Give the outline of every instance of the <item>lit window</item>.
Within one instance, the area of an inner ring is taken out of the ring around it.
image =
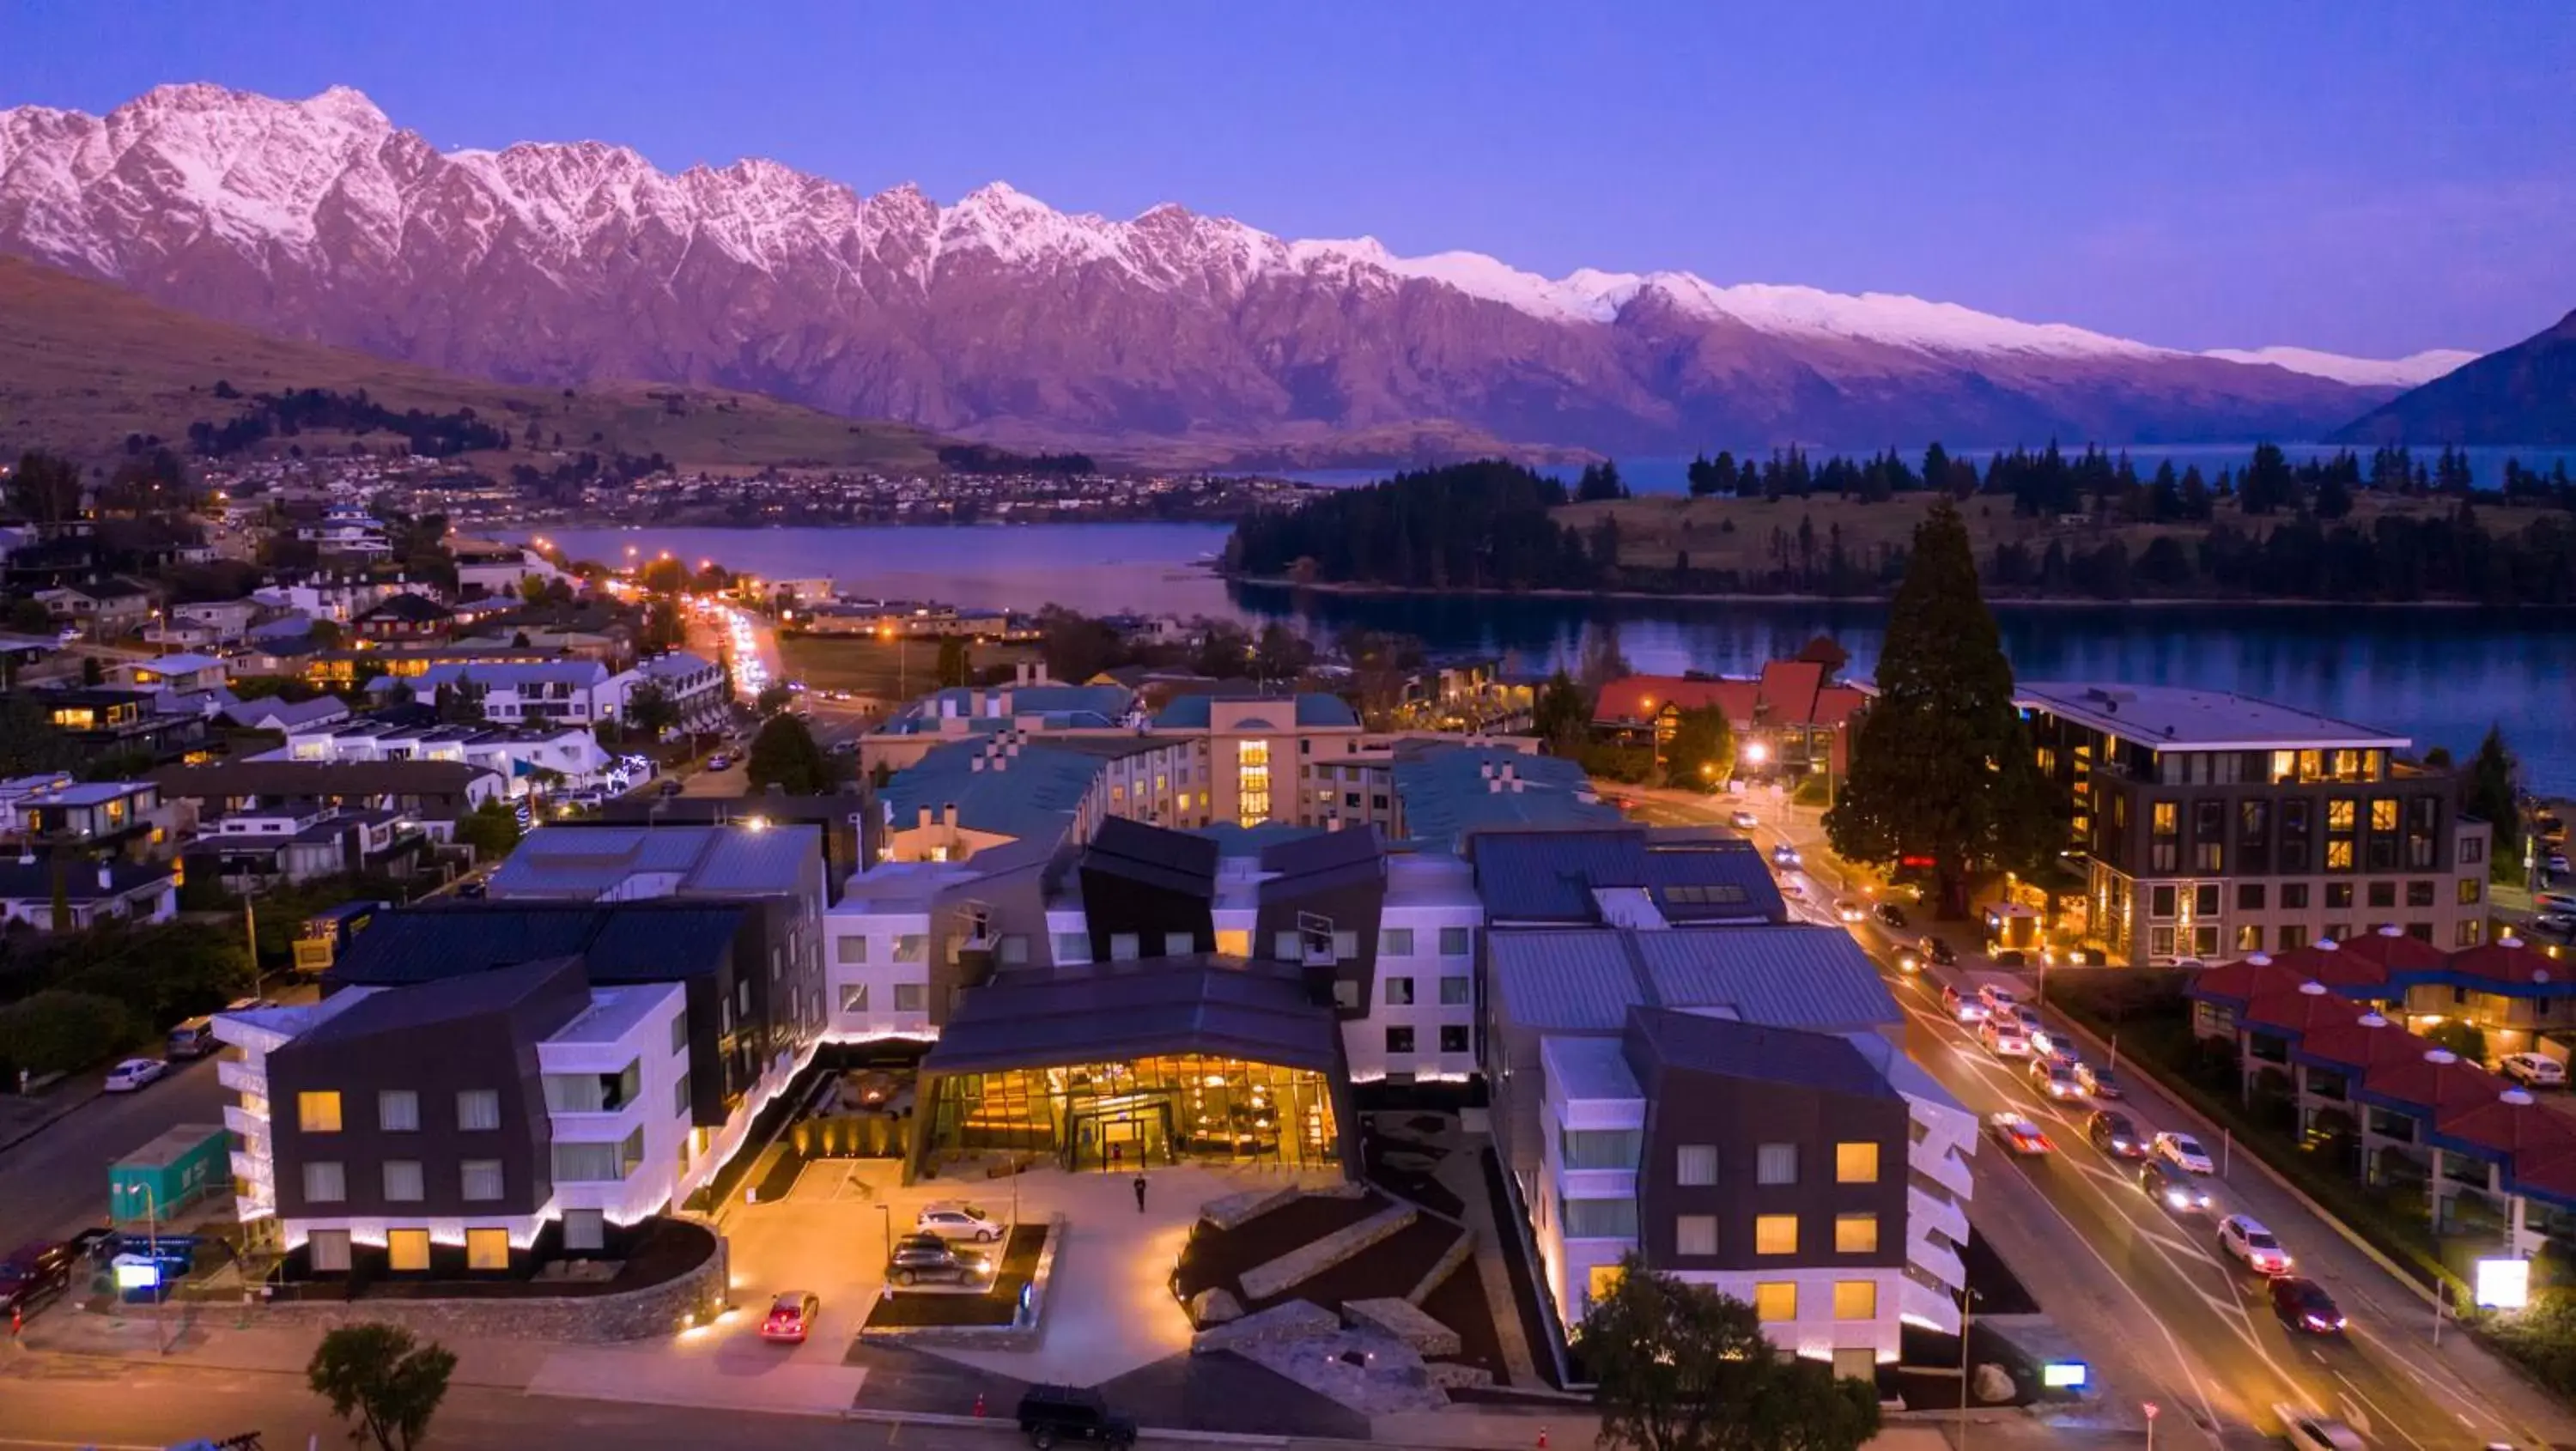
[[[1757,1215],[1755,1222],[1755,1250],[1758,1256],[1795,1255],[1798,1249],[1798,1218],[1792,1214]]]
[[[1754,1303],[1758,1320],[1764,1323],[1790,1322],[1797,1318],[1798,1302],[1798,1285],[1794,1282],[1758,1282],[1755,1287]]]
[[[2371,829],[2375,832],[2392,832],[2398,829],[2399,817],[2398,802],[2393,798],[2376,798],[2371,801],[2370,820]]]
[[[430,1235],[426,1229],[392,1229],[387,1232],[389,1269],[399,1272],[425,1272],[430,1267]]]
[[[308,1133],[338,1133],[342,1128],[341,1096],[338,1092],[298,1092],[297,1099],[299,1130]]]
[[[466,1231],[467,1264],[468,1270],[505,1271],[509,1268],[510,1243],[507,1230],[500,1228],[471,1228]]]
[[[1595,1303],[1606,1299],[1616,1292],[1621,1279],[1621,1266],[1616,1263],[1591,1266],[1587,1274],[1586,1293],[1589,1301]]]
[[[1879,1242],[1877,1214],[1865,1212],[1837,1214],[1835,1225],[1836,1253],[1849,1254],[1876,1253]]]
[[[1834,1288],[1834,1317],[1838,1320],[1874,1320],[1877,1315],[1877,1284],[1873,1281],[1837,1281]]]
[[[1836,1182],[1844,1184],[1867,1184],[1879,1182],[1879,1144],[1868,1141],[1843,1141],[1836,1145]]]

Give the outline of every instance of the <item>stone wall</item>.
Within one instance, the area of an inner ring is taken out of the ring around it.
[[[639,1340],[676,1333],[694,1319],[709,1318],[724,1307],[728,1286],[728,1245],[711,1231],[713,1251],[695,1268],[668,1282],[612,1294],[447,1299],[374,1297],[350,1301],[269,1301],[248,1316],[253,1326],[331,1328],[367,1323],[391,1323],[450,1345],[485,1337],[596,1343]]]

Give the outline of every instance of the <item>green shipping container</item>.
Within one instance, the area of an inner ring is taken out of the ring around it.
[[[203,1195],[230,1185],[228,1133],[223,1126],[198,1124],[172,1127],[110,1167],[110,1222],[120,1224],[144,1220],[148,1213],[164,1219]]]

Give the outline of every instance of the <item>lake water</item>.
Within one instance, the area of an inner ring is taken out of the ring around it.
[[[1419,635],[1433,650],[1503,654],[1533,668],[1575,659],[1587,630],[1616,627],[1625,653],[1641,671],[1748,673],[1819,634],[1832,634],[1852,653],[1854,673],[1868,674],[1884,637],[1884,607],[1874,603],[1633,601],[1514,597],[1353,596],[1227,585],[1196,562],[1222,549],[1228,530],[1220,525],[1097,524],[934,528],[552,530],[547,535],[578,558],[623,561],[627,547],[774,577],[832,576],[846,593],[941,600],[968,607],[1031,610],[1053,601],[1083,610],[1291,619],[1318,635],[1352,624]],[[2183,684],[2237,691],[2408,734],[2465,757],[2491,722],[2501,722],[2536,789],[2576,793],[2576,613],[2268,605],[2158,606],[2012,606],[1999,611],[2008,653],[2022,678]]]
[[[2160,463],[2170,461],[2178,473],[2196,465],[2213,482],[2220,469],[2241,470],[2256,445],[2248,443],[2132,447],[2126,450],[2140,476],[2150,478]],[[2516,458],[2524,466],[2544,473],[2562,460],[2576,472],[2576,451],[2544,447],[2481,447],[2464,450],[2477,486],[2500,487],[2505,461]],[[1623,479],[1635,493],[1674,494],[1686,492],[1688,456],[1622,458],[1617,461]],[[1385,477],[1388,470],[1334,469],[1291,474],[1300,481],[1337,487],[1364,484]],[[2370,448],[2310,443],[2284,443],[2280,446],[2293,464],[2329,457],[2348,448],[2368,464]],[[1982,469],[1995,454],[2009,449],[1952,450],[1953,456],[1976,463]],[[1812,462],[1836,453],[1867,454],[1871,449],[1806,448]],[[2437,448],[2415,450],[2414,457],[2428,469],[2441,451]],[[1898,450],[1908,463],[1919,468],[1923,450],[1918,446]],[[1572,485],[1579,468],[1541,469]],[[2060,445],[2068,457],[2081,456],[2083,445]],[[1766,460],[1771,451],[1764,449],[1738,455]]]

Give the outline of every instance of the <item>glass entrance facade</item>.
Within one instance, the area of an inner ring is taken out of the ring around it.
[[[1069,1170],[1141,1167],[1190,1159],[1261,1162],[1340,1168],[1338,1126],[1326,1077],[1316,1071],[1186,1053],[1095,1064],[945,1074],[935,1084],[928,1128],[930,1149],[1008,1150],[1050,1153]]]

